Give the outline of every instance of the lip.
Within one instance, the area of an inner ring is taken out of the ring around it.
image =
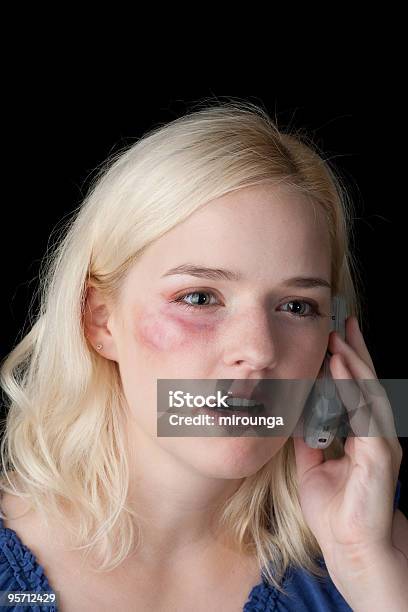
[[[231,397],[255,400],[263,403],[259,386],[260,382],[264,379],[232,379],[232,385],[230,379],[222,379],[217,382],[217,390],[225,391]]]
[[[208,413],[214,414],[215,413],[222,415],[227,415],[238,414],[243,416],[245,415],[247,416],[251,414],[247,411],[242,411],[238,410],[234,411],[233,409],[229,410],[230,409],[211,408],[207,406],[202,406],[204,407],[197,408],[192,411],[194,415],[198,414],[203,413],[207,414]]]
[[[263,407],[261,410],[260,406],[244,406],[240,407],[220,408],[211,408],[205,404],[204,406],[195,408],[192,412],[193,416],[202,413],[208,414],[212,414],[216,413],[220,415],[226,415],[226,416],[234,414],[242,416],[251,416],[263,413]]]

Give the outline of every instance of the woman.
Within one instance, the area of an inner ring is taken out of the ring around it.
[[[354,266],[348,236],[352,209],[330,166],[298,136],[280,132],[265,111],[249,103],[231,102],[205,107],[151,131],[101,169],[84,202],[56,246],[43,277],[41,308],[34,326],[2,365],[2,386],[11,399],[2,447],[3,466],[1,591],[58,591],[60,610],[206,610],[348,610],[402,610],[407,602],[407,519],[392,506],[402,454],[397,438],[348,438],[344,446],[338,438],[327,451],[308,448],[301,437],[207,436],[157,437],[157,380],[162,379],[316,379],[328,346],[332,378],[376,379],[375,370],[358,325],[360,309],[352,275]],[[346,295],[349,312],[345,342],[329,329],[330,299],[337,292]]]

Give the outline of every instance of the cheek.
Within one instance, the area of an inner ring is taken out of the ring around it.
[[[323,362],[326,353],[327,345],[327,339],[323,329],[318,331],[308,332],[292,337],[289,343],[284,336],[281,340],[280,347],[284,347],[280,355],[280,360],[282,368],[280,374],[280,378],[301,378],[314,379],[318,374]]]
[[[149,351],[160,352],[177,351],[181,350],[186,351],[197,350],[197,342],[200,337],[201,342],[206,342],[206,336],[211,333],[209,326],[201,322],[188,320],[164,308],[158,311],[139,313],[137,322],[135,324],[135,333],[137,341]]]

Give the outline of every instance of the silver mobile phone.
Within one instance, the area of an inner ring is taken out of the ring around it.
[[[340,421],[345,409],[339,395],[329,367],[330,352],[326,351],[321,371],[322,376],[317,378],[305,404],[303,434],[304,440],[309,447],[323,449],[328,447],[332,442],[338,429]],[[331,308],[331,331],[337,331],[345,340],[345,323],[347,316],[347,307],[345,297],[341,294],[332,297]]]

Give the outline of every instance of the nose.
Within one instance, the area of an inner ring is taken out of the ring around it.
[[[272,368],[276,365],[277,353],[276,339],[273,338],[271,327],[267,312],[262,308],[252,308],[244,313],[242,313],[230,322],[230,326],[223,339],[224,355],[224,363],[228,366],[238,366],[245,367],[251,370],[259,370],[267,368]]]

